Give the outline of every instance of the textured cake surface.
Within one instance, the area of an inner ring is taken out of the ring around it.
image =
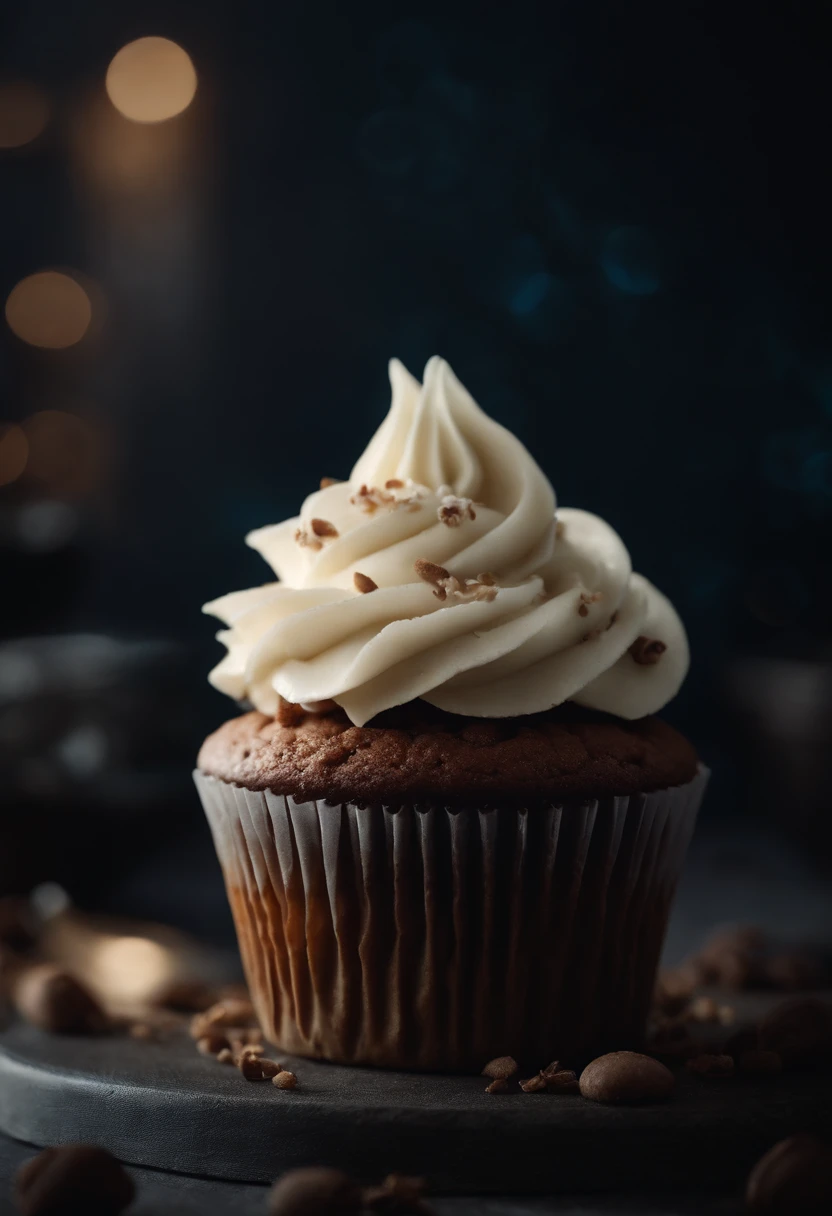
[[[435,803],[531,802],[631,794],[680,785],[693,778],[699,761],[691,744],[673,728],[654,716],[627,722],[570,706],[523,717],[491,720],[450,715],[418,701],[380,715],[369,724],[358,728],[338,709],[326,714],[305,713],[297,706],[283,706],[276,718],[254,711],[230,720],[205,740],[197,761],[201,772],[247,788],[328,801]]]

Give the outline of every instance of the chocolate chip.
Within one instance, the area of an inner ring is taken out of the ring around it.
[[[538,1093],[545,1092],[547,1088],[547,1083],[540,1072],[527,1080],[520,1082],[520,1089],[527,1093]]]
[[[709,1054],[705,1053],[689,1059],[686,1064],[688,1071],[706,1078],[720,1078],[734,1075],[734,1058],[729,1054]]]
[[[753,1075],[775,1074],[782,1071],[782,1060],[779,1054],[773,1051],[765,1050],[748,1050],[739,1055],[738,1066],[741,1072]]]
[[[293,1072],[286,1070],[282,1070],[275,1075],[272,1079],[272,1084],[279,1089],[293,1089],[297,1087],[297,1077]]]
[[[504,1056],[493,1059],[485,1065],[482,1071],[483,1076],[495,1079],[509,1079],[517,1073],[518,1069],[518,1065],[512,1056]]]
[[[553,1073],[546,1070],[541,1074],[546,1085],[547,1092],[554,1093],[579,1093],[579,1083],[576,1072],[569,1070],[559,1070]]]
[[[816,999],[788,1001],[774,1008],[761,1021],[759,1027],[759,1045],[762,1049],[775,1051],[780,1055],[785,1066],[798,1066],[805,1063],[826,1063],[832,1054],[832,1005]]]
[[[115,1216],[132,1201],[135,1191],[134,1184],[122,1165],[105,1149],[93,1145],[71,1144],[47,1149],[23,1164],[17,1174],[14,1185],[15,1201],[23,1216],[64,1216],[68,1213],[82,1213],[86,1216]]]
[[[509,1089],[508,1079],[503,1078],[496,1078],[486,1087],[485,1092],[491,1094],[506,1093]]]
[[[348,1175],[339,1170],[321,1167],[294,1169],[285,1174],[274,1184],[269,1195],[268,1210],[271,1216],[345,1216],[359,1212],[362,1206],[361,1191]]]
[[[265,1079],[271,1080],[284,1071],[284,1066],[278,1062],[265,1058],[261,1058],[259,1062],[264,1080]]]
[[[51,1033],[85,1034],[104,1033],[109,1027],[109,1021],[103,1009],[89,990],[71,975],[52,964],[39,964],[26,968],[14,984],[14,1002],[19,1014],[34,1025]]]
[[[757,1162],[748,1179],[745,1197],[746,1209],[755,1216],[821,1216],[832,1210],[832,1151],[828,1145],[810,1134],[793,1135],[779,1142]]]
[[[634,1103],[658,1101],[668,1097],[675,1084],[673,1075],[667,1067],[651,1057],[633,1052],[623,1051],[606,1054],[592,1061],[582,1072],[579,1085],[581,1096],[591,1100],[604,1103]]]

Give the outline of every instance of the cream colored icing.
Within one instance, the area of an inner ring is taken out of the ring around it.
[[[582,510],[558,508],[550,482],[519,440],[483,413],[443,360],[434,356],[426,366],[423,386],[396,360],[390,361],[391,409],[346,482],[331,484],[307,497],[297,518],[252,532],[246,540],[272,567],[279,581],[221,597],[203,608],[227,626],[217,635],[229,651],[209,677],[214,687],[271,715],[281,698],[302,704],[336,701],[358,726],[385,709],[419,697],[453,713],[482,717],[505,717],[539,712],[568,700],[631,720],[659,710],[677,693],[689,665],[688,645],[683,625],[669,601],[643,577],[632,572],[629,554],[617,534],[600,518]],[[653,663],[638,663],[639,637],[665,647]],[[420,561],[444,568],[419,577]]]

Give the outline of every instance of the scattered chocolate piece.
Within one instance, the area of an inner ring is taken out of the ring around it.
[[[576,1073],[571,1070],[560,1070],[553,1073],[545,1071],[541,1074],[544,1080],[547,1091],[551,1093],[572,1094],[580,1092],[579,1082]]]
[[[378,589],[378,586],[371,577],[359,572],[355,572],[353,578],[354,585],[357,591],[362,594],[366,594]]]
[[[724,1054],[718,1055],[705,1053],[688,1060],[685,1066],[689,1071],[705,1078],[713,1078],[730,1076],[734,1075],[734,1059],[730,1054]]]
[[[218,1057],[219,1053],[227,1049],[230,1050],[230,1043],[228,1039],[225,1035],[218,1033],[213,1033],[203,1038],[198,1040],[196,1044],[198,1051],[202,1054],[207,1056]]]
[[[638,665],[653,665],[657,663],[667,648],[666,643],[656,639],[652,639],[639,635],[629,648],[629,653]]]
[[[673,1074],[666,1066],[651,1057],[633,1052],[624,1051],[606,1054],[591,1062],[581,1073],[579,1085],[581,1095],[590,1100],[605,1103],[636,1103],[658,1101],[668,1097],[674,1087],[675,1081]]]
[[[259,1055],[254,1055],[244,1054],[236,1058],[235,1062],[241,1073],[246,1080],[250,1082],[264,1082],[267,1078],[262,1065],[262,1061]]]
[[[82,1213],[86,1216],[115,1216],[131,1203],[135,1193],[134,1184],[124,1168],[109,1152],[97,1146],[81,1144],[70,1144],[48,1148],[29,1160],[18,1170],[14,1184],[15,1201],[23,1216],[61,1216],[72,1213]]]
[[[545,1068],[541,1070],[541,1075],[546,1079],[562,1071],[563,1071],[561,1064],[559,1060],[554,1060]]]
[[[774,1074],[782,1071],[782,1059],[778,1053],[768,1050],[751,1050],[741,1053],[738,1062],[738,1066],[741,1072],[754,1075]]]
[[[426,1185],[424,1178],[390,1174],[380,1186],[365,1188],[362,1198],[364,1207],[374,1211],[402,1214],[411,1213],[428,1213],[430,1210],[424,1201]]]
[[[824,1142],[811,1135],[799,1134],[780,1141],[756,1163],[748,1179],[745,1196],[746,1209],[755,1216],[825,1216],[832,1208],[832,1149]]]
[[[285,1071],[282,1064],[267,1058],[261,1058],[259,1062],[264,1079],[270,1080],[277,1076],[281,1072]]]
[[[320,480],[319,488],[324,489],[328,488],[333,485],[339,484],[339,479],[335,479],[330,477],[322,477]]]
[[[173,982],[157,994],[154,1004],[161,1007],[184,1013],[196,1013],[203,1012],[217,1002],[218,994],[216,989],[199,981],[190,981],[185,980]]]
[[[527,1093],[534,1093],[545,1092],[547,1088],[547,1083],[542,1074],[538,1073],[527,1080],[520,1082],[520,1089]]]
[[[269,1195],[268,1210],[271,1216],[343,1216],[359,1212],[362,1206],[361,1191],[348,1175],[339,1170],[322,1167],[312,1167],[292,1170],[283,1175],[273,1186]]]
[[[491,1094],[506,1093],[509,1089],[508,1079],[497,1077],[486,1087],[485,1092]]]
[[[759,1025],[759,1045],[762,1049],[775,1051],[781,1056],[784,1066],[788,1067],[808,1063],[826,1063],[832,1055],[832,1005],[814,998],[783,1002],[765,1015]]]
[[[197,1040],[203,1038],[217,1028],[240,1027],[256,1024],[255,1013],[250,1001],[237,998],[228,998],[218,1002],[202,1013],[197,1014],[191,1021],[189,1030],[192,1038]]]
[[[487,1063],[481,1072],[483,1076],[495,1079],[510,1079],[517,1073],[518,1069],[517,1063],[512,1056],[505,1056],[496,1058]]]
[[[103,1009],[89,990],[71,975],[52,964],[45,963],[27,967],[17,979],[14,985],[13,999],[18,1013],[28,1021],[42,1029],[54,1033],[83,1034],[105,1033],[111,1026]]]
[[[284,1069],[272,1078],[272,1084],[279,1089],[293,1089],[297,1087],[297,1077],[293,1072]]]

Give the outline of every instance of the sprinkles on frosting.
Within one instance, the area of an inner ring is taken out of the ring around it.
[[[481,573],[474,579],[460,579],[452,574],[445,568],[424,559],[417,559],[414,568],[419,578],[431,584],[434,589],[433,594],[443,602],[451,594],[461,602],[469,602],[480,601],[491,602],[497,597],[496,576],[487,572]]]
[[[403,508],[409,512],[421,510],[421,504],[418,500],[423,496],[415,486],[410,493],[399,497],[394,491],[408,488],[407,484],[397,479],[388,479],[383,489],[362,484],[358,490],[350,496],[349,503],[366,514],[373,514],[382,507],[392,510]]]
[[[296,530],[294,538],[299,547],[306,547],[316,551],[322,548],[325,540],[334,539],[339,536],[339,532],[331,522],[318,518],[314,518],[310,521],[309,530],[301,527]]]
[[[476,513],[471,499],[456,496],[452,494],[442,496],[437,512],[439,521],[449,527],[458,527],[467,519],[476,520]]]

